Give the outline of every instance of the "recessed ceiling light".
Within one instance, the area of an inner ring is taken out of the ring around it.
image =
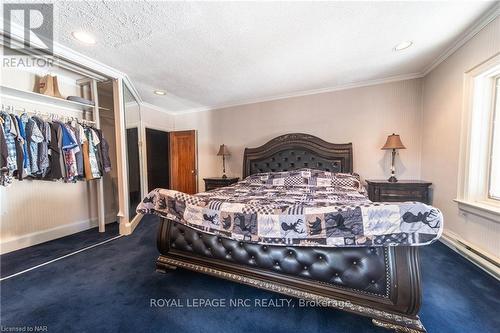
[[[72,31],[72,36],[77,40],[86,44],[95,44],[96,42],[95,37],[90,34],[84,31],[74,31],[73,33]]]
[[[166,95],[166,91],[160,90],[154,90],[154,94],[164,96],[162,95]]]
[[[395,46],[394,49],[396,51],[401,51],[406,49],[412,46],[413,44],[413,42],[411,41],[403,41]]]

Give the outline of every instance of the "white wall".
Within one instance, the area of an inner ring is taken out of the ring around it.
[[[170,131],[174,129],[174,115],[168,113],[164,110],[160,108],[150,104],[146,103],[141,103],[140,109],[141,111],[141,121],[144,127],[166,131]]]
[[[329,142],[340,143],[352,142],[354,151],[354,170],[364,178],[389,178],[390,152],[380,150],[388,135],[394,132],[400,134],[407,150],[401,150],[397,160],[397,176],[401,179],[416,179],[420,178],[421,124],[421,111],[422,83],[420,79],[416,79],[345,90],[284,99],[203,112],[175,116],[175,130],[194,129],[198,131],[199,190],[203,190],[203,177],[220,176],[222,171],[222,161],[216,154],[220,144],[226,144],[232,155],[227,158],[227,175],[241,177],[243,153],[245,147],[256,147],[279,135],[294,132],[301,132],[315,135]]]
[[[445,232],[455,234],[482,250],[500,258],[500,221],[495,222],[477,217],[473,215],[464,216],[460,214],[457,205],[453,201],[457,196],[457,184],[460,142],[461,120],[463,108],[463,85],[465,72],[500,52],[500,18],[497,18],[431,72],[424,79],[423,108],[422,177],[434,182],[433,203],[443,211],[445,219]]]

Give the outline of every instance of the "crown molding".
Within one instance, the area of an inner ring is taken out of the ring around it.
[[[495,4],[489,9],[473,24],[466,29],[447,49],[428,66],[422,72],[423,76],[426,76],[428,74],[440,64],[449,57],[470,40],[476,35],[485,27],[494,20],[500,15],[500,2],[495,2]]]
[[[151,104],[147,102],[142,101],[139,103],[142,110],[142,106],[143,107],[150,109],[166,114],[171,115],[175,115],[180,113],[178,113],[166,110],[165,109],[155,105]]]
[[[401,75],[393,76],[381,79],[370,80],[352,83],[330,87],[317,89],[293,92],[294,93],[283,94],[254,99],[250,99],[239,102],[216,105],[190,109],[183,111],[174,112],[175,115],[180,115],[221,109],[258,103],[267,102],[284,99],[311,95],[331,92],[365,87],[388,83],[407,80],[416,79],[423,77],[423,73],[412,73]]]

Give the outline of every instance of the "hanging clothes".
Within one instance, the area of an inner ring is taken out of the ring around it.
[[[16,163],[17,169],[14,173],[17,179],[22,180],[24,175],[24,167],[23,169],[24,159],[23,142],[24,140],[20,134],[20,129],[15,115],[11,114],[10,113],[11,120],[12,125],[15,131],[16,156]]]
[[[78,178],[78,171],[77,154],[81,152],[79,141],[78,141],[74,132],[69,124],[65,124],[65,128],[67,129],[68,133],[71,137],[71,140],[75,142],[76,146],[72,148],[71,147],[70,153],[69,155],[71,159],[71,163],[70,167],[72,172],[71,177],[71,181],[76,181]]]
[[[3,171],[8,170],[8,149],[4,132],[3,124],[4,122],[3,118],[0,118],[0,166],[0,170]]]
[[[93,179],[92,174],[92,172],[90,162],[89,142],[85,131],[84,133],[84,139],[82,145],[82,153],[84,168],[84,175],[86,180],[90,180]]]
[[[23,178],[27,176],[27,166],[29,162],[27,147],[27,142],[25,128],[25,123],[22,121],[20,116],[16,116],[16,120],[18,124],[19,132],[20,135],[23,141],[23,167],[22,165],[23,170],[22,174]],[[18,169],[20,168],[18,165]]]
[[[102,130],[98,129],[93,129],[93,130],[96,134],[99,142],[97,146],[98,152],[98,159],[99,169],[102,176],[103,174],[111,171],[111,162],[109,156],[109,145],[107,141],[105,139],[103,135]]]
[[[63,140],[63,126],[61,123],[57,122],[53,122],[52,125],[54,127],[57,134],[57,142],[54,143],[57,148],[59,152],[59,168],[61,171],[61,178],[62,178],[66,179],[67,175],[66,174],[66,165],[63,152],[62,150]]]
[[[9,177],[11,176],[16,169],[17,171],[17,163],[16,140],[16,134],[15,127],[10,116],[6,112],[1,112],[0,114],[3,120],[3,130],[8,152],[7,164]]]
[[[87,180],[95,179],[100,177],[99,168],[97,158],[97,151],[96,142],[99,143],[98,138],[94,131],[90,128],[85,128],[85,134],[87,139],[86,143],[88,156],[87,162],[85,166],[85,176]]]
[[[109,145],[106,139],[102,136],[101,137],[101,149],[102,157],[103,171],[107,173],[111,172],[112,167],[111,162],[109,155]]]
[[[48,144],[50,140],[50,128],[47,122],[36,116],[31,117],[36,123],[41,132],[43,137],[42,141],[38,145],[38,155],[37,164],[40,175],[43,177],[46,175],[49,167],[48,148]]]
[[[21,124],[21,128],[24,128],[24,136],[26,149],[24,163],[25,163],[24,167],[26,170],[26,176],[31,176],[31,162],[30,158],[31,154],[30,144],[28,136],[28,127],[29,117],[26,113],[22,113],[20,117]]]
[[[76,181],[76,177],[78,176],[78,173],[75,155],[80,149],[75,137],[69,126],[69,125],[59,122],[62,133],[62,146],[61,146],[63,153],[65,165],[66,175],[65,180],[71,182]]]
[[[99,173],[101,176],[103,173],[102,155],[101,148],[101,141],[100,136],[97,129],[91,128],[93,141],[95,149],[96,159],[98,167]]]
[[[46,179],[60,179],[64,177],[63,172],[61,167],[62,163],[61,149],[59,144],[61,140],[60,139],[60,134],[59,129],[60,125],[56,123],[49,123],[50,130],[51,134],[51,138],[48,145],[49,151],[49,163],[50,165],[49,170],[46,175]]]
[[[8,148],[6,140],[6,136],[4,130],[4,121],[3,117],[0,117],[0,186],[9,186],[12,182],[12,177],[9,176],[8,159],[9,157],[8,152]]]
[[[99,178],[106,172],[111,171],[111,163],[109,157],[109,146],[101,131],[92,127],[82,125],[76,121],[65,123],[61,121],[47,121],[36,115],[30,117],[26,112],[19,116],[1,111],[0,116],[0,185],[7,186],[12,183],[12,175],[21,181],[27,177],[38,179],[54,180],[63,179],[68,182],[75,182],[79,180],[89,180]]]
[[[42,142],[44,138],[42,133],[39,128],[37,124],[32,118],[28,118],[28,121],[26,127],[26,133],[28,144],[28,148],[29,166],[28,170],[29,174],[36,177],[40,175],[40,171],[38,162],[38,158],[39,148],[38,144]]]
[[[81,133],[80,129],[81,125],[75,122],[71,122],[73,123],[69,125],[69,127],[73,134],[80,149],[76,152],[75,151],[75,155],[77,170],[77,175],[79,179],[84,177],[83,156],[81,147],[83,142],[81,137]]]

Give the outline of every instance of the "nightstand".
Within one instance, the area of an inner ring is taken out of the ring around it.
[[[240,179],[237,177],[229,177],[225,178],[219,177],[214,177],[212,178],[204,178],[205,186],[205,191],[208,191],[216,188],[225,187],[235,183]]]
[[[385,180],[366,180],[368,191],[369,200],[376,202],[392,202],[413,201],[417,201],[429,204],[429,188],[432,183],[418,180],[399,180],[398,182],[392,183]]]

